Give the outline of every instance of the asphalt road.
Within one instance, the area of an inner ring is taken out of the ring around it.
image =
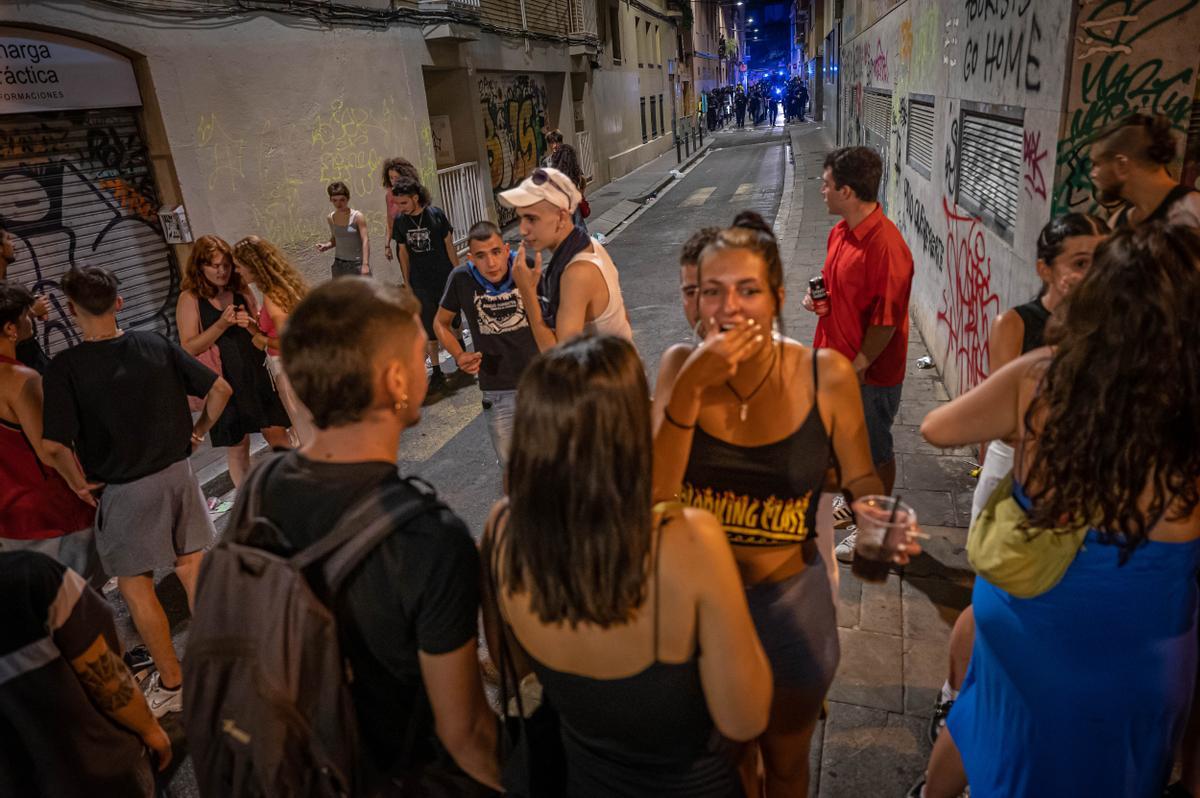
[[[709,152],[617,230],[609,240],[608,249],[619,270],[623,295],[632,321],[636,345],[646,365],[651,384],[662,352],[671,344],[691,338],[680,307],[678,289],[678,256],[682,243],[697,229],[706,225],[727,226],[741,210],[753,209],[773,224],[779,209],[785,174],[787,138],[782,127],[718,133]],[[399,459],[401,472],[421,477],[436,488],[441,498],[462,517],[477,538],[482,532],[489,509],[502,493],[502,479],[481,412],[480,394],[474,383],[459,379],[457,389],[424,409],[422,422],[403,434]],[[177,798],[199,796],[184,738],[180,714],[166,715],[162,722],[175,743],[175,759],[166,777],[166,793]],[[172,635],[177,651],[186,650],[188,616],[183,588],[173,575],[166,575],[156,588],[172,626]],[[116,612],[119,632],[127,648],[140,642],[124,604],[115,588],[105,591]],[[226,518],[216,519],[219,532]]]
[[[635,342],[652,381],[661,354],[670,344],[691,338],[680,308],[678,290],[678,256],[682,244],[696,229],[708,225],[727,226],[739,211],[752,208],[772,223],[778,211],[785,173],[786,138],[781,129],[719,133],[709,153],[614,233],[607,246],[620,274],[622,291],[634,330]],[[481,413],[479,391],[470,383],[425,409],[421,423],[405,433],[400,447],[401,472],[415,474],[431,483],[478,537],[493,502],[501,495],[501,476]]]

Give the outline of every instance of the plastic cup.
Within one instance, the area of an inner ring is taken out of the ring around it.
[[[909,505],[890,496],[870,495],[855,500],[852,504],[857,528],[852,573],[866,581],[875,582],[884,582],[897,554],[901,551],[900,546],[908,543],[911,538],[910,531],[916,521],[916,513]]]

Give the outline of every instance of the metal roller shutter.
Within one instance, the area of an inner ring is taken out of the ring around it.
[[[964,110],[962,118],[959,166],[958,203],[996,226],[999,233],[1010,237],[1015,226],[1023,161],[1023,123],[1019,120],[1011,120]]]
[[[160,204],[136,109],[109,109],[0,116],[0,223],[14,235],[16,256],[8,277],[50,297],[53,306],[49,320],[37,330],[48,351],[53,353],[80,342],[80,333],[68,314],[66,299],[58,288],[60,279],[73,265],[105,266],[119,277],[124,305],[117,319],[124,328],[153,329],[172,335],[174,328],[174,304],[179,280],[172,253],[162,237],[157,212]]]
[[[934,101],[919,99],[910,95],[908,107],[907,163],[927,178],[931,177],[933,162],[935,117]]]

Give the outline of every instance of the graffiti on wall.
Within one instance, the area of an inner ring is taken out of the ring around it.
[[[933,261],[939,272],[943,270],[943,261],[946,244],[934,229],[923,204],[912,189],[909,180],[905,176],[903,183],[904,216],[905,232],[909,232],[920,242],[923,252]]]
[[[482,75],[479,81],[480,101],[484,124],[485,144],[493,194],[513,187],[537,168],[547,149],[543,131],[546,119],[547,97],[545,86],[540,77],[528,74]],[[514,218],[516,212],[497,203],[497,208],[502,224]]]
[[[67,311],[66,301],[58,289],[61,278],[72,267],[89,263],[114,270],[121,282],[126,304],[119,317],[123,325],[170,332],[173,307],[169,307],[177,278],[157,220],[158,198],[153,186],[148,156],[128,118],[117,121],[98,116],[87,120],[86,144],[80,146],[77,123],[63,118],[32,124],[14,121],[0,131],[0,153],[6,163],[0,170],[0,222],[14,237],[15,258],[8,277],[50,298],[50,317],[37,331],[44,345],[51,353],[78,343],[81,335]]]
[[[332,181],[342,181],[350,188],[353,206],[365,214],[373,234],[384,233],[385,223],[381,186],[379,168],[385,158],[402,154],[420,165],[422,150],[400,139],[401,117],[390,97],[374,105],[356,105],[337,97],[303,119],[281,123],[269,118],[255,121],[250,128],[231,125],[215,113],[201,114],[195,130],[195,147],[209,191],[217,195],[228,194],[247,202],[252,229],[294,255],[308,249],[328,232],[318,209],[324,209],[325,187]],[[433,174],[422,174],[424,182],[432,187]]]
[[[1031,198],[1035,196],[1043,200],[1047,198],[1047,190],[1045,176],[1043,170],[1048,153],[1046,148],[1041,145],[1041,131],[1033,130],[1025,130],[1023,137],[1023,180],[1025,194]]]
[[[1072,79],[1071,112],[1067,121],[1065,137],[1058,143],[1056,162],[1058,177],[1054,188],[1053,213],[1058,214],[1093,205],[1090,154],[1093,136],[1109,123],[1134,112],[1166,114],[1182,132],[1191,107],[1195,72],[1193,66],[1169,66],[1161,56],[1161,48],[1154,47],[1153,34],[1162,32],[1188,14],[1194,20],[1200,12],[1200,0],[1081,0],[1075,61]]]
[[[999,314],[999,298],[991,288],[991,264],[983,228],[978,217],[962,214],[943,197],[943,211],[947,227],[946,242],[946,276],[949,284],[943,289],[941,307],[937,314],[937,323],[944,331],[947,342],[942,364],[953,364],[958,377],[958,396],[975,386],[987,376],[989,355],[988,342],[992,320]]]
[[[969,81],[982,79],[985,85],[1003,86],[1010,85],[1014,88],[1035,93],[1041,90],[1041,55],[1045,46],[1043,33],[1033,0],[966,0],[966,16],[973,29],[966,42],[963,53],[963,78]]]

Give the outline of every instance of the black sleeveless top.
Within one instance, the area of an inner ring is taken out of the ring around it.
[[[791,545],[815,538],[818,500],[833,453],[832,442],[823,425],[818,408],[817,349],[812,351],[813,369],[813,405],[808,415],[795,431],[780,441],[758,446],[740,446],[718,439],[697,425],[679,499],[685,504],[712,512],[723,525],[731,543],[764,546]]]
[[[653,621],[654,662],[635,675],[616,679],[599,679],[554,670],[528,655],[550,705],[559,713],[561,735],[567,759],[567,795],[571,798],[588,798],[677,796],[681,798],[743,798],[730,746],[716,730],[707,708],[699,671],[698,650],[684,663],[663,663],[657,659],[659,632],[658,603],[658,559],[656,543]]]
[[[1045,327],[1050,317],[1051,313],[1043,304],[1040,298],[1013,308],[1022,320],[1024,325],[1024,333],[1021,354],[1025,353],[1042,346],[1044,342]]]
[[[1174,203],[1196,190],[1181,184],[1173,187],[1150,215],[1139,224],[1157,221],[1167,222],[1169,212]],[[1132,205],[1126,205],[1115,218],[1113,224],[1114,230],[1132,226],[1128,218]]]

